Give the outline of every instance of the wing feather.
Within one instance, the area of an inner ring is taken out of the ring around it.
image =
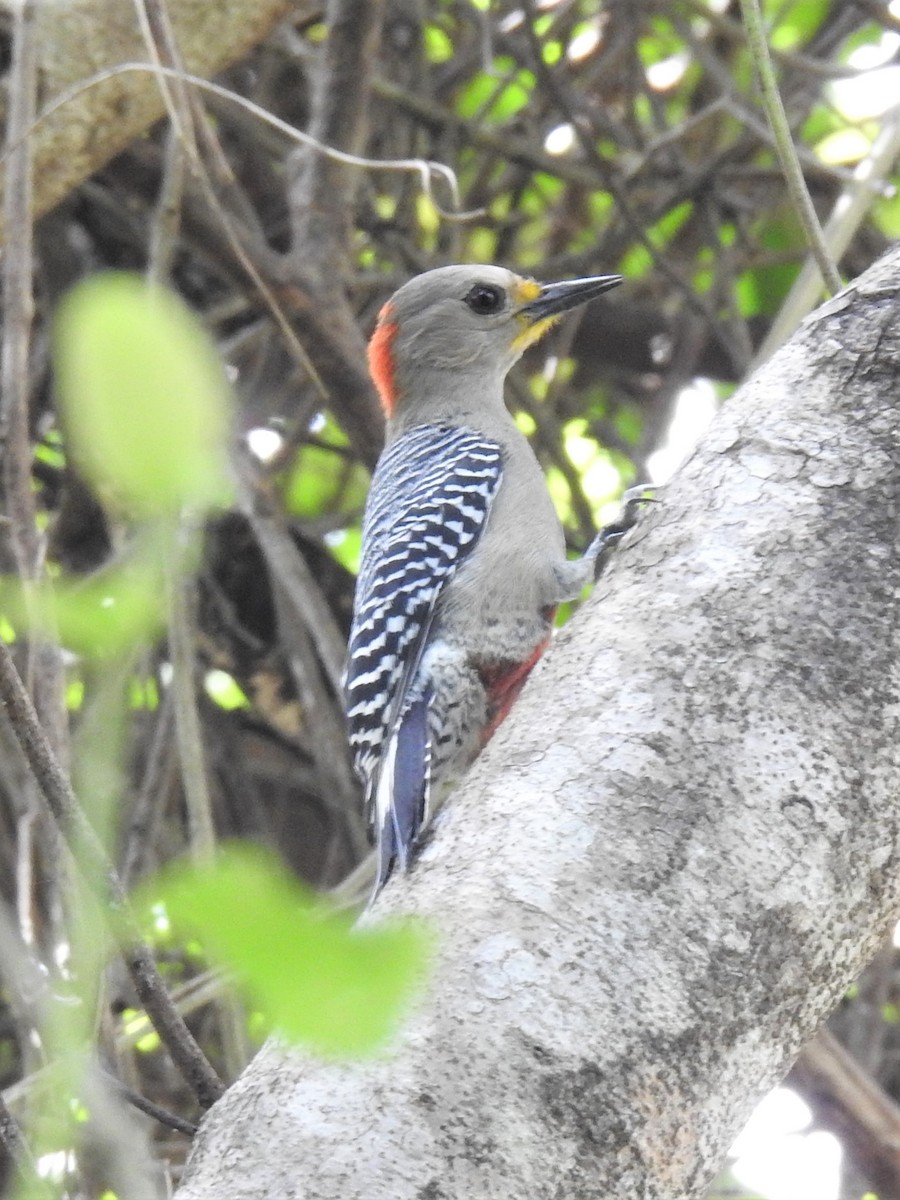
[[[500,446],[472,430],[449,426],[420,426],[396,439],[381,458],[374,477],[363,528],[363,557],[357,586],[345,684],[347,718],[357,771],[365,784],[369,816],[379,848],[381,883],[388,876],[396,858],[404,865],[427,808],[430,760],[429,703],[417,669],[429,640],[440,594],[481,537],[503,476]]]

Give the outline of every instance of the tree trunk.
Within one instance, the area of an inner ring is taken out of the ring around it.
[[[205,1120],[179,1200],[415,1200],[666,1198],[699,1197],[757,1100],[778,1080],[885,936],[900,911],[900,617],[898,371],[900,360],[900,251],[895,251],[805,323],[793,340],[722,410],[699,449],[622,548],[608,575],[541,664],[513,713],[446,809],[412,876],[391,885],[373,915],[420,913],[437,931],[435,966],[418,1008],[383,1058],[349,1067],[312,1063],[269,1045]]]

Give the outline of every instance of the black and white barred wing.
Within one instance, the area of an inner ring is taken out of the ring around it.
[[[503,475],[500,446],[467,429],[423,425],[400,437],[385,453],[376,468],[363,528],[363,558],[357,586],[345,687],[349,733],[357,770],[365,784],[370,817],[380,852],[379,885],[386,879],[396,859],[403,865],[424,817],[428,796],[430,754],[427,686],[418,669],[440,593],[478,542]]]

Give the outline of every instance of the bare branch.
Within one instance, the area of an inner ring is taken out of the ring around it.
[[[7,647],[0,640],[0,700],[6,708],[14,731],[55,821],[63,834],[77,837],[86,876],[94,887],[99,879],[105,881],[110,901],[126,930],[129,944],[123,956],[138,995],[174,1062],[194,1091],[200,1103],[207,1107],[222,1095],[224,1086],[206,1059],[171,1000],[149,948],[143,941],[120,880],[82,809],[44,734],[36,712],[18,674]]]
[[[804,1099],[811,1105],[816,1123],[838,1135],[847,1152],[881,1197],[900,1196],[900,1108],[825,1028],[803,1051],[792,1071],[790,1082],[800,1085]]]

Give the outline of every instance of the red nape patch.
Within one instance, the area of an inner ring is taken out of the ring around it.
[[[377,389],[385,415],[389,418],[393,415],[396,403],[395,370],[392,348],[399,326],[390,319],[393,311],[391,304],[387,302],[380,311],[377,325],[368,344],[368,362],[370,374]]]
[[[552,640],[549,635],[534,650],[529,658],[523,662],[513,664],[506,662],[481,667],[479,673],[487,692],[488,708],[488,723],[482,737],[482,747],[489,741],[498,727],[507,716],[524,685],[530,673]]]

